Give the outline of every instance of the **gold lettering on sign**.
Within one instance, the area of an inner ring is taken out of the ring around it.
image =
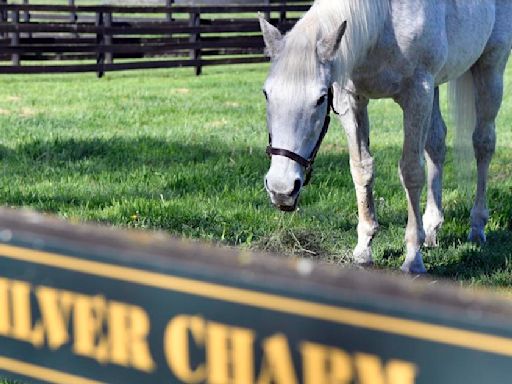
[[[150,329],[150,321],[148,315],[142,308],[117,302],[110,302],[109,305],[108,327],[109,331],[110,359],[112,363],[124,366],[131,366],[142,371],[149,372],[155,370],[155,364],[152,359],[147,340]]]
[[[37,323],[34,329],[34,338],[36,346],[41,347],[44,343],[45,334],[50,349],[55,350],[60,348],[69,341],[69,333],[68,329],[73,306],[74,295],[70,292],[62,291],[47,287],[38,287],[36,290],[36,295],[39,305],[41,313],[41,321]]]
[[[190,362],[190,355],[189,334],[191,335],[194,342],[197,346],[204,346],[205,342],[206,324],[203,318],[196,316],[189,316],[183,315],[176,317],[170,321],[166,329],[164,337],[164,345],[166,358],[169,366],[177,378],[187,384],[194,384],[202,382],[206,379],[206,369],[205,365],[200,365],[196,368],[192,368]]]
[[[414,384],[416,376],[417,370],[415,365],[404,361],[392,360],[383,366],[381,359],[377,356],[359,353],[355,355],[355,363],[360,384]]]
[[[339,349],[309,342],[306,342],[301,345],[301,350],[303,362],[303,366],[304,384],[352,384],[354,375],[352,360],[351,356]]]
[[[41,348],[46,346],[54,351],[68,345],[76,355],[93,359],[101,363],[109,363],[146,372],[152,372],[157,369],[147,341],[151,329],[150,318],[143,308],[121,302],[109,300],[100,295],[93,296],[44,286],[33,287],[27,282],[0,278],[0,336],[19,340]],[[177,379],[186,384],[299,384],[299,379],[289,341],[284,333],[278,333],[264,339],[258,339],[255,330],[209,321],[199,316],[179,315],[169,321],[164,334],[164,353],[169,367]],[[364,353],[351,354],[339,348],[306,341],[299,344],[304,384],[414,384],[419,368],[412,363],[396,359],[384,361],[378,356]],[[257,359],[255,353],[261,349],[261,367],[255,367]],[[197,356],[198,361],[192,361],[192,355]]]
[[[298,382],[293,364],[290,348],[286,336],[282,334],[277,334],[263,341],[263,362],[257,383],[258,384],[297,384]]]
[[[211,384],[252,384],[254,380],[254,348],[255,332],[249,329],[234,327],[214,322],[207,322],[202,317],[181,315],[171,320],[167,327],[164,337],[165,353],[169,366],[176,377],[187,384],[194,384],[204,382]],[[205,362],[196,367],[191,367],[190,356],[190,339],[197,347],[205,350]]]
[[[92,358],[101,363],[108,363],[108,340],[106,334],[104,325],[107,317],[107,305],[104,296],[89,296],[77,294],[75,297],[73,325],[74,331],[74,338],[73,351],[78,355]]]
[[[13,281],[10,288],[11,292],[12,320],[12,334],[14,338],[32,343],[32,324],[31,301],[30,299],[31,287],[28,283],[20,281]]]
[[[0,335],[8,336],[11,332],[10,325],[10,318],[11,316],[9,294],[9,281],[3,278],[0,278]]]
[[[0,335],[27,342],[39,348],[46,346],[52,350],[56,350],[72,342],[73,352],[81,356],[92,358],[101,363],[111,363],[126,367],[131,367],[146,372],[152,372],[156,367],[151,355],[147,339],[150,329],[150,318],[142,308],[114,301],[108,301],[102,296],[90,296],[43,286],[33,288],[28,282],[0,278]],[[31,307],[37,303],[39,318],[35,318]]]
[[[392,360],[386,364],[386,371],[388,383],[397,384],[415,384],[418,371],[418,367],[414,364],[409,362],[398,360]]]
[[[304,342],[301,346],[304,373],[304,384],[349,384],[354,382],[358,384],[414,384],[417,372],[417,367],[411,363],[399,360],[391,360],[385,365],[378,356],[359,353],[353,356],[338,348],[308,342]]]
[[[151,356],[147,339],[150,329],[150,323],[148,315],[142,308],[113,301],[107,302],[103,296],[94,296],[76,295],[74,305],[74,342],[73,349],[76,354],[96,359],[100,364],[109,362],[123,366],[132,367],[149,373],[155,369],[155,364]]]
[[[206,360],[208,364],[208,384],[249,384],[253,383],[254,377],[254,346],[255,332],[249,329],[233,327],[213,322],[207,323],[207,332],[206,345],[207,347]]]

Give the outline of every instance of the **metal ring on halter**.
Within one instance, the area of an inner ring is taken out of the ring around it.
[[[311,179],[313,170],[313,165],[322,142],[328,130],[330,122],[330,110],[332,109],[335,114],[338,114],[335,109],[333,103],[333,93],[332,89],[329,89],[328,98],[328,108],[322,131],[316,144],[308,160],[297,153],[284,149],[272,147],[272,136],[269,134],[269,145],[266,150],[267,155],[271,158],[273,156],[282,156],[294,161],[301,165],[305,171],[305,179],[304,186],[308,185]]]

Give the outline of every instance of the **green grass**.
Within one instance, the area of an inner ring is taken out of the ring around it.
[[[93,74],[34,76],[0,76],[0,201],[7,206],[24,206],[78,220],[108,223],[113,226],[164,230],[175,236],[213,241],[228,245],[267,250],[291,257],[311,257],[320,261],[335,264],[347,263],[356,240],[357,213],[344,136],[338,122],[333,123],[319,156],[313,181],[301,198],[301,210],[293,214],[279,213],[270,206],[261,181],[269,163],[263,152],[266,144],[265,105],[260,90],[266,74],[267,65],[207,68],[202,78],[193,76],[192,70],[160,70],[109,74],[99,81]],[[492,215],[488,227],[488,245],[481,248],[466,243],[469,202],[457,186],[451,149],[447,158],[444,197],[446,222],[440,235],[440,248],[424,251],[425,262],[433,276],[458,280],[468,285],[512,287],[512,150],[512,99],[512,66],[508,66],[506,99],[499,120],[497,153],[491,169],[489,198]],[[378,268],[398,268],[402,261],[406,202],[397,174],[402,139],[400,109],[389,100],[371,103],[372,147],[378,165],[375,193],[381,230],[374,243],[374,254]]]

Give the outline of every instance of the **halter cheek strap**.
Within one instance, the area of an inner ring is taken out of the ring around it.
[[[322,130],[318,140],[309,158],[307,159],[294,152],[280,148],[274,148],[272,145],[272,138],[269,134],[269,145],[266,150],[267,155],[271,158],[273,156],[282,156],[294,161],[301,165],[305,171],[305,179],[304,186],[308,185],[311,179],[313,170],[313,165],[323,140],[328,130],[330,122],[330,110],[332,109],[335,114],[338,114],[335,109],[333,103],[333,94],[332,89],[329,89],[328,98],[328,109]]]

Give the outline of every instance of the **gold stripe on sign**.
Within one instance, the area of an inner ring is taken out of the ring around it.
[[[105,263],[93,261],[8,245],[0,244],[0,257],[42,265],[126,282],[233,303],[340,324],[348,325],[353,327],[402,336],[435,343],[470,349],[483,352],[512,357],[512,339],[478,332],[463,330],[451,327],[431,324],[424,322],[377,314],[276,295],[173,276]]]

